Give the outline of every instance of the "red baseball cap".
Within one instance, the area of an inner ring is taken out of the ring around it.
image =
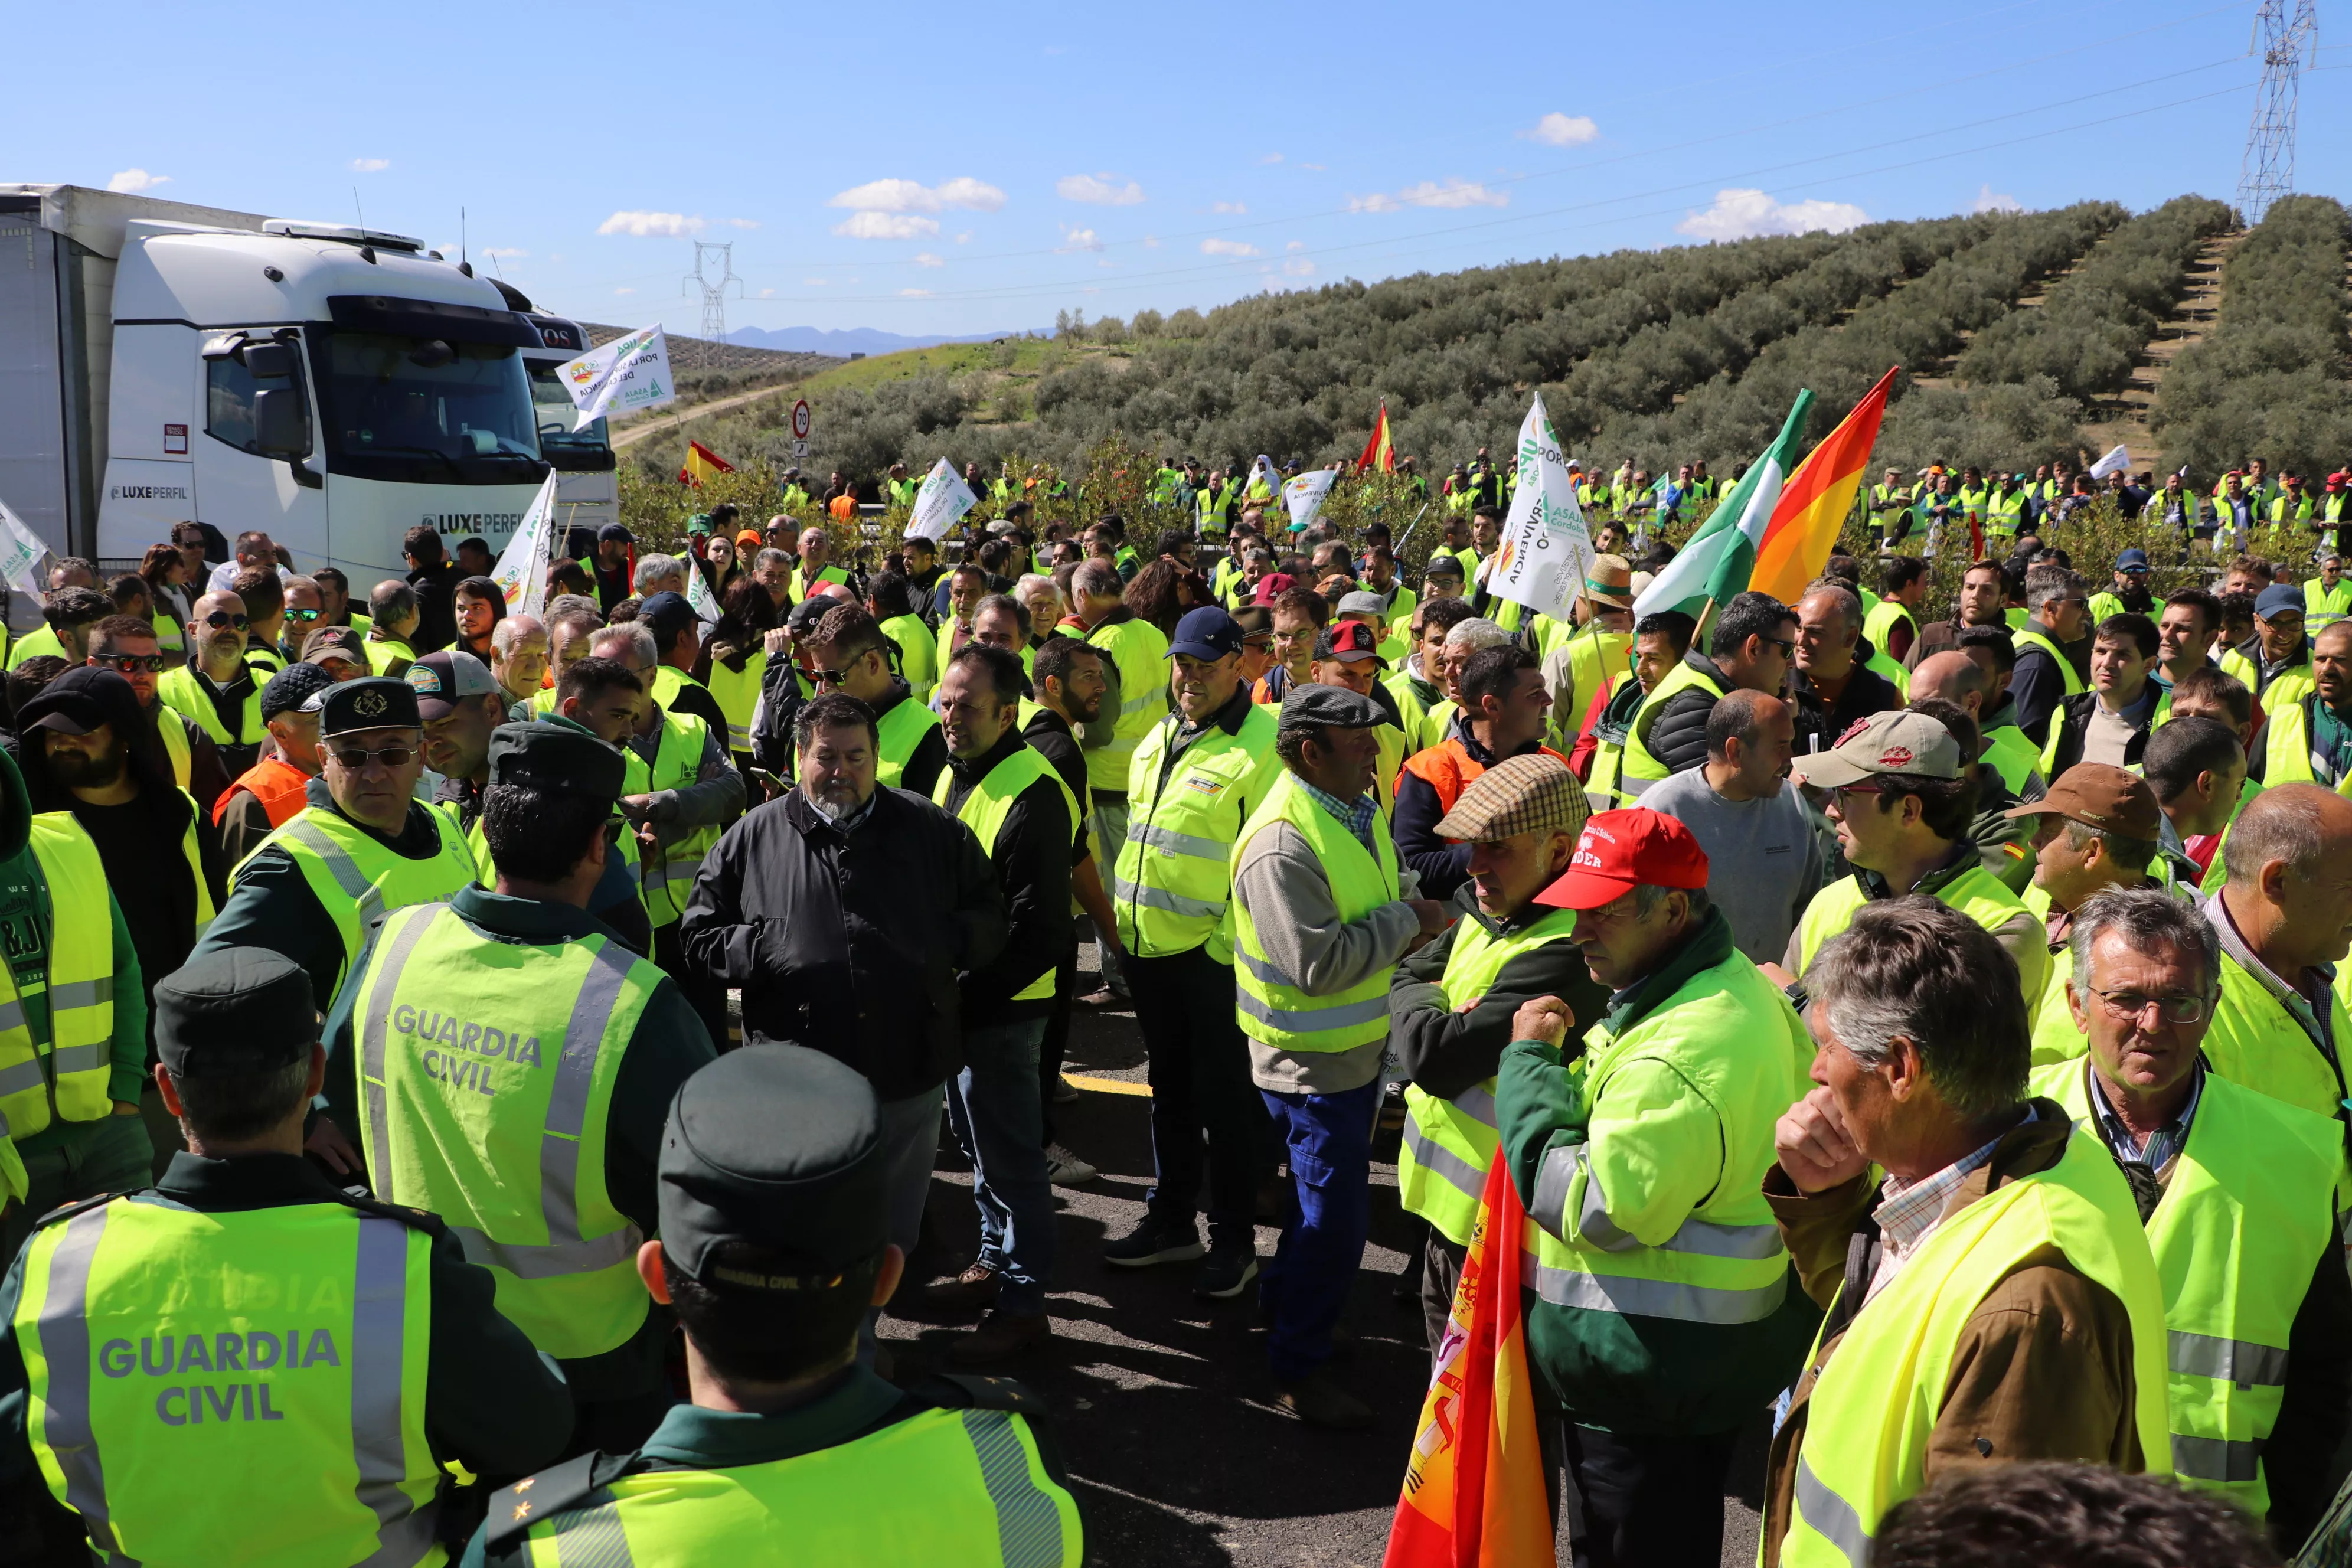
[[[1687,827],[1675,818],[1639,807],[1603,812],[1590,818],[1580,837],[1568,872],[1535,896],[1538,904],[1581,910],[1601,908],[1641,885],[1691,890],[1706,887],[1709,870],[1706,854]]]

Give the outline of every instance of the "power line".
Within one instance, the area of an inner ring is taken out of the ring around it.
[[[695,269],[684,279],[688,291],[698,286],[702,298],[701,335],[711,342],[723,342],[726,334],[725,310],[726,289],[731,284],[736,289],[738,300],[743,298],[743,283],[731,270],[732,242],[720,243],[695,240]],[[716,255],[720,271],[715,279],[706,274],[706,253]]]
[[[2238,204],[2242,218],[2249,226],[2260,223],[2273,203],[2294,190],[2296,127],[2300,74],[2316,61],[2311,57],[2316,31],[2314,0],[2261,0],[2255,18],[2255,40],[2263,63],[2238,191]]]

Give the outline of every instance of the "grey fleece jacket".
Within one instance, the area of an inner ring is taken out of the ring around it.
[[[1334,995],[1391,970],[1420,930],[1418,918],[1405,900],[1419,897],[1419,876],[1400,864],[1400,900],[1381,906],[1356,921],[1341,922],[1326,870],[1300,833],[1287,822],[1276,822],[1255,835],[1244,853],[1234,880],[1235,896],[1248,910],[1266,959],[1310,995]],[[1362,1087],[1380,1074],[1385,1038],[1340,1052],[1289,1052],[1250,1040],[1253,1079],[1259,1089],[1283,1093],[1339,1093]],[[1375,816],[1374,831],[1387,833],[1387,825]]]

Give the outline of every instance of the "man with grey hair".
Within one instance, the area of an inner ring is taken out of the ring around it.
[[[686,568],[681,557],[660,552],[652,552],[637,557],[631,584],[635,596],[640,601],[667,591],[683,595],[686,591]]]
[[[2074,911],[2067,999],[2088,1057],[2040,1068],[2032,1088],[2064,1108],[2082,1133],[2098,1139],[2131,1186],[2166,1294],[2172,1468],[2186,1484],[2227,1498],[2289,1553],[2305,1538],[2345,1478],[2341,1451],[2352,1424],[2352,1281],[2342,1264],[2335,1190],[2342,1161],[2340,1126],[2208,1071],[2200,1053],[2220,990],[2221,952],[2216,928],[2194,908],[2156,889],[2096,893]]]
[[[2067,1458],[2140,1472],[2170,1454],[2163,1292],[2129,1185],[2095,1139],[2075,1136],[2062,1106],[2028,1098],[2029,1019],[2011,959],[1979,924],[1933,899],[1913,894],[1864,907],[1809,971],[1814,1087],[1780,1119],[1763,1188],[1804,1289],[1828,1314],[1773,1438],[1766,1480],[1760,1563],[1868,1560],[1886,1511],[1940,1479],[1992,1463]]]
[[[508,718],[519,721],[532,717],[533,704],[542,697],[541,686],[550,666],[550,634],[547,626],[538,616],[518,613],[501,617],[492,627],[490,668],[508,698]],[[551,708],[551,691],[547,694]]]
[[[421,620],[421,606],[415,589],[404,580],[394,578],[379,582],[369,595],[370,625],[364,646],[373,675],[402,678],[417,655],[413,644]]]
[[[1797,705],[1797,749],[1809,752],[1831,748],[1856,723],[1876,713],[1903,707],[1906,698],[1897,682],[1874,667],[1878,651],[1863,637],[1864,615],[1861,599],[1843,583],[1825,577],[1810,584],[1795,607],[1798,628],[1795,670],[1790,683]]]
[[[830,564],[831,539],[823,528],[813,526],[803,530],[799,536],[800,563],[793,569],[789,584],[789,597],[795,603],[806,598],[821,583],[847,584],[847,573],[836,565]]]
[[[791,602],[792,558],[785,551],[772,547],[763,547],[753,556],[751,565],[752,578],[768,596],[781,616]]]
[[[2068,567],[2044,562],[2027,570],[2025,590],[2029,619],[2012,634],[2017,657],[2010,685],[2018,726],[2038,748],[2047,743],[2049,720],[2067,698],[2087,690],[2085,670],[2075,664],[2066,649],[2084,638],[2088,618],[2088,591],[2085,580]]]
[[[1031,633],[1028,645],[1033,651],[1052,636],[1064,613],[1060,591],[1050,575],[1031,573],[1022,575],[1013,585],[1013,595],[1029,612]]]
[[[1488,617],[1472,616],[1455,622],[1445,635],[1440,668],[1428,671],[1444,690],[1444,700],[1430,708],[1424,721],[1424,732],[1433,745],[1442,743],[1452,730],[1462,705],[1458,683],[1459,673],[1474,653],[1514,640],[1512,634]]]
[[[1684,822],[1706,853],[1710,870],[1707,892],[1731,926],[1735,946],[1759,964],[1781,957],[1801,913],[1827,873],[1822,846],[1802,797],[1788,775],[1796,726],[1790,703],[1775,696],[1738,688],[1716,704],[1707,720],[1707,761],[1702,767],[1672,775],[1645,791],[1642,805]]]

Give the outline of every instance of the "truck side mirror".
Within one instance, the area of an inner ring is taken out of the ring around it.
[[[299,388],[289,388],[257,390],[253,400],[254,447],[262,456],[299,460],[308,445],[308,420]]]
[[[277,342],[247,342],[243,349],[242,358],[247,372],[257,379],[267,380],[283,379],[291,375],[294,363],[291,350],[287,344]]]

